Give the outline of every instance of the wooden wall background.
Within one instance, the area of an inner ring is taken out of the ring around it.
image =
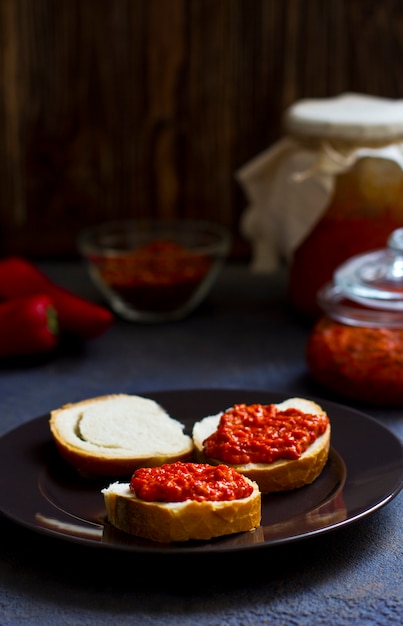
[[[239,220],[247,202],[234,176],[234,171],[282,135],[281,119],[284,109],[301,97],[323,97],[349,91],[403,98],[403,1],[393,0],[0,0],[0,255],[15,253],[38,257],[64,257],[76,254],[75,241],[79,228],[106,219],[152,215],[208,218],[229,225],[235,236],[234,257],[248,258],[249,247],[239,234]]]

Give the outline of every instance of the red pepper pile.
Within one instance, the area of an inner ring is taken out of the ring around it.
[[[0,357],[27,355],[50,352],[58,345],[62,334],[74,335],[83,339],[91,339],[99,336],[109,328],[113,320],[113,314],[106,308],[91,302],[54,283],[33,264],[20,257],[8,257],[0,261]]]

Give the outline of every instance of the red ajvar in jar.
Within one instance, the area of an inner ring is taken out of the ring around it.
[[[403,101],[399,101],[348,94],[341,98],[303,101],[290,108],[287,119],[288,126],[294,137],[307,148],[317,150],[317,161],[312,173],[320,186],[322,176],[332,177],[333,185],[329,198],[318,219],[294,251],[290,264],[288,293],[291,304],[308,319],[316,319],[320,313],[316,297],[318,290],[331,280],[333,273],[339,265],[354,255],[382,247],[392,231],[403,226]]]
[[[359,160],[351,170],[337,178],[334,194],[330,204],[323,216],[304,241],[295,252],[290,270],[288,292],[291,303],[306,317],[312,319],[318,317],[319,310],[316,298],[318,290],[331,279],[334,271],[340,264],[352,256],[383,246],[391,231],[403,225],[403,177],[400,168],[393,162],[372,158]]]
[[[398,229],[389,237],[389,250],[379,250],[354,257],[341,266],[334,274],[334,284],[328,284],[319,291],[318,300],[324,313],[316,322],[308,339],[306,356],[309,369],[314,379],[327,388],[347,398],[378,406],[403,406],[403,229]]]
[[[325,315],[316,324],[308,340],[307,353],[307,360],[311,373],[317,381],[326,387],[346,397],[374,405],[393,406],[403,405],[403,329],[389,328],[374,328],[350,326],[339,322]]]

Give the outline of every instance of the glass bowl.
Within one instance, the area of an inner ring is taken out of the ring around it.
[[[81,231],[78,236],[78,249],[86,264],[90,276],[113,310],[125,320],[142,322],[160,322],[184,318],[201,303],[211,288],[228,256],[231,244],[231,235],[225,227],[208,221],[143,219],[107,222]]]

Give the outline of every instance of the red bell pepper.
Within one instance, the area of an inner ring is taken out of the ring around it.
[[[57,314],[52,301],[46,294],[37,295],[17,298],[0,304],[0,358],[51,352],[58,344],[59,340]]]
[[[110,310],[83,298],[56,284],[31,262],[17,256],[6,258],[0,261],[0,299],[9,300],[17,297],[41,294],[47,294],[52,300],[58,315],[60,330],[87,339],[95,338],[107,330],[112,324],[114,317]]]

